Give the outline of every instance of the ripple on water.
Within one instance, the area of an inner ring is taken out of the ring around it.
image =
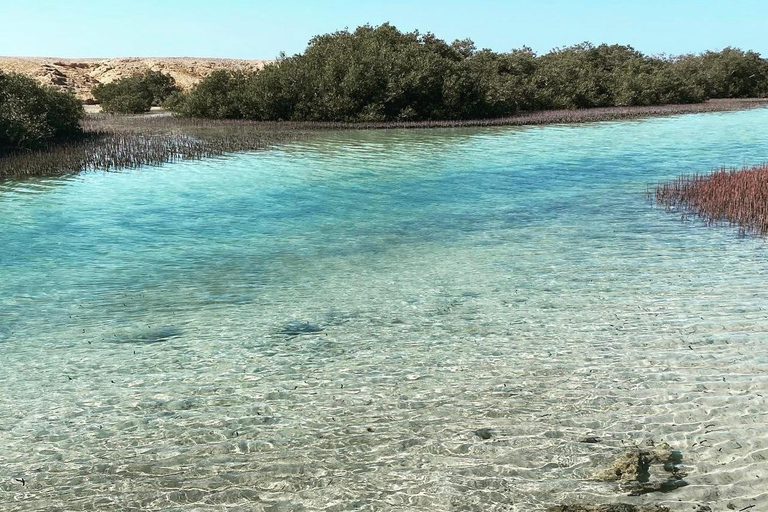
[[[682,173],[765,160],[768,142],[762,134],[768,111],[764,110],[579,126],[324,133],[314,139],[269,151],[112,174],[90,173],[74,179],[2,184],[0,196],[0,348],[4,375],[0,399],[0,503],[9,511],[78,510],[541,510],[556,503],[602,502],[663,503],[683,511],[703,502],[715,509],[742,508],[768,499],[768,435],[766,431],[766,247],[763,241],[673,217],[646,204],[645,185]],[[652,438],[684,452],[688,486],[668,494],[628,497],[593,477],[631,445]]]

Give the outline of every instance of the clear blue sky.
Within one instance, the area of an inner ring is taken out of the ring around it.
[[[376,25],[388,21],[405,30],[429,31],[446,40],[469,37],[479,46],[504,51],[526,45],[539,52],[584,41],[629,44],[646,53],[678,54],[734,46],[757,51],[768,58],[768,0],[349,0],[0,0],[0,55],[78,57],[155,56],[184,56],[250,58],[274,58],[282,50],[289,54],[301,52],[313,35],[368,23]]]

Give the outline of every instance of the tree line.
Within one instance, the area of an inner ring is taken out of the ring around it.
[[[404,32],[389,24],[340,31],[313,38],[303,54],[281,58],[257,71],[215,71],[189,92],[173,92],[165,101],[166,108],[187,117],[307,121],[402,121],[491,118],[509,116],[525,111],[621,106],[636,106],[702,102],[710,98],[765,97],[768,93],[768,61],[755,52],[729,48],[720,51],[674,57],[645,55],[629,46],[583,43],[538,55],[528,47],[501,54],[487,49],[478,50],[470,39],[448,43],[430,33]]]
[[[538,55],[527,47],[503,53],[477,48],[469,38],[448,43],[431,33],[402,32],[388,23],[376,27],[368,25],[314,37],[303,54],[282,57],[258,71],[214,71],[190,91],[182,92],[172,77],[158,71],[149,71],[95,87],[93,93],[107,113],[139,113],[148,111],[154,105],[162,105],[179,116],[221,119],[360,122],[487,119],[540,110],[695,103],[712,98],[768,97],[768,61],[757,53],[733,48],[675,57],[645,55],[629,46],[583,43]],[[0,72],[0,152],[39,147],[51,141],[81,136],[82,106],[73,95],[45,86],[19,74]]]

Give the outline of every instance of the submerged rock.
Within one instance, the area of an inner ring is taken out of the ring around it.
[[[493,430],[489,428],[482,428],[473,432],[476,436],[480,438],[480,439],[487,440],[491,439],[493,436]]]
[[[630,496],[636,496],[656,492],[669,492],[688,485],[688,483],[680,478],[670,478],[666,480],[655,480],[647,482],[632,483],[625,487],[630,491]]]
[[[122,337],[118,337],[112,340],[113,342],[122,343],[149,344],[167,341],[181,336],[183,332],[180,328],[173,326],[164,326],[158,328],[142,331]]]
[[[277,333],[288,336],[294,336],[318,333],[323,331],[325,329],[319,325],[296,321],[291,321],[284,325],[282,329]]]
[[[656,505],[651,505],[637,506],[629,504],[610,504],[606,505],[562,505],[549,508],[547,512],[670,512],[668,507]]]
[[[629,491],[631,497],[632,496],[655,492],[670,492],[689,484],[682,479],[688,475],[680,469],[680,464],[683,458],[682,452],[672,449],[666,442],[656,445],[651,439],[619,456],[612,466],[600,472],[596,475],[598,479],[606,481],[618,481],[622,490]]]

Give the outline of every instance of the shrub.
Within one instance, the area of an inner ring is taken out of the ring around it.
[[[153,105],[161,105],[170,96],[179,91],[172,76],[156,71],[146,71],[146,72],[117,80],[107,84],[99,84],[93,90],[94,97],[101,105],[104,112],[108,113],[135,114],[148,112]]]
[[[190,93],[171,95],[163,106],[187,117],[218,118],[234,119],[242,118],[242,106],[240,100],[246,77],[246,73],[223,70],[217,70],[210,74],[197,85]]]
[[[158,71],[152,71],[150,70],[141,75],[141,80],[145,88],[152,94],[153,99],[152,106],[161,106],[168,97],[180,90],[172,76]]]
[[[80,122],[84,114],[81,103],[70,93],[62,92],[48,86],[42,86],[32,79],[22,75],[13,73],[7,74],[0,72],[0,152],[39,147],[52,140],[72,138],[82,134]]]
[[[762,97],[768,95],[768,61],[762,58],[755,52],[728,47],[718,52],[706,52],[700,55],[687,55],[680,58],[674,65],[679,75],[696,86],[705,97],[720,98]]]

